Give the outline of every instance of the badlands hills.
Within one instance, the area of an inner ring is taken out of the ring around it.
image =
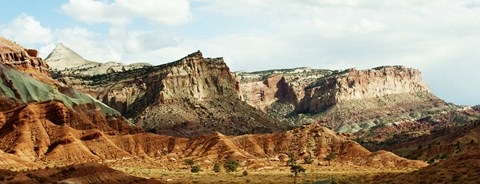
[[[477,118],[479,113],[478,108],[466,108],[446,103],[430,93],[418,70],[397,66],[376,68],[362,71],[354,69],[335,71],[303,68],[246,73],[232,73],[222,58],[204,58],[202,53],[196,52],[174,62],[158,66],[99,63],[88,61],[63,45],[59,45],[44,62],[35,50],[26,49],[1,37],[0,54],[0,169],[6,169],[4,180],[11,182],[77,182],[81,183],[132,182],[156,182],[131,176],[108,168],[160,169],[164,171],[185,171],[184,159],[191,159],[205,170],[212,170],[214,163],[223,163],[228,160],[237,160],[244,171],[259,172],[263,170],[288,171],[287,163],[290,155],[295,155],[298,162],[311,157],[313,164],[304,166],[313,172],[325,168],[336,170],[377,170],[388,171],[427,168],[444,167],[448,161],[442,161],[437,165],[427,166],[434,149],[449,156],[436,156],[432,163],[445,159],[464,159],[463,155],[471,153],[478,144]],[[330,154],[337,155],[330,166],[324,159]],[[461,151],[453,150],[443,145],[457,146],[455,142],[459,142]],[[388,149],[409,158],[404,158],[380,149]],[[38,172],[28,171],[39,168]],[[162,177],[147,175],[154,178]]]

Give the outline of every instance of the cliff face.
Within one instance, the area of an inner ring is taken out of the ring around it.
[[[26,72],[38,77],[38,73],[43,75],[50,76],[50,71],[47,64],[38,56],[38,51],[31,49],[26,49],[11,41],[4,38],[0,37],[0,64],[8,65],[20,71]]]
[[[429,93],[428,87],[422,80],[420,71],[399,66],[392,67],[382,67],[363,71],[352,69],[346,71],[340,74],[331,76],[321,80],[306,88],[306,95],[302,102],[300,107],[298,107],[298,111],[302,112],[317,113],[333,105],[352,100],[371,99],[390,95],[406,93]]]
[[[449,107],[445,102],[431,94],[427,86],[423,81],[419,70],[398,66],[388,66],[365,70],[350,69],[343,71],[316,70],[303,68],[297,69],[277,70],[249,73],[241,72],[237,73],[240,83],[240,91],[244,100],[250,104],[282,120],[296,124],[320,123],[342,132],[354,132],[381,124],[414,118],[412,114],[426,115],[431,111]]]
[[[88,93],[112,107],[118,110],[143,128],[153,132],[171,135],[190,137],[218,131],[226,134],[233,135],[248,133],[262,133],[282,130],[286,127],[274,119],[241,101],[238,94],[239,86],[235,77],[221,58],[204,58],[200,51],[174,62],[163,65],[107,74],[89,76],[58,73],[57,77],[65,83]]]
[[[238,72],[236,73],[240,82],[240,92],[243,100],[252,106],[260,109],[266,111],[269,106],[276,102],[280,102],[289,104],[296,106],[299,104],[300,100],[304,98],[305,94],[305,87],[323,77],[332,73],[334,71],[324,70],[319,70],[307,68],[295,68],[297,69],[275,70],[249,73],[243,72]]]

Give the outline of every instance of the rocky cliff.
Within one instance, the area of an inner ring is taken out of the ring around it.
[[[429,90],[426,84],[422,80],[420,71],[400,66],[395,66],[391,67],[381,67],[363,71],[354,69],[350,69],[346,71],[330,76],[324,78],[312,84],[305,89],[306,93],[305,98],[302,99],[302,103],[296,110],[300,112],[318,113],[333,105],[353,100],[369,99],[381,97],[389,95],[400,94],[429,93]]]
[[[253,106],[265,111],[275,117],[294,124],[319,123],[342,132],[354,132],[381,124],[414,118],[411,114],[427,114],[432,111],[449,107],[445,102],[431,94],[427,85],[423,82],[420,71],[400,66],[387,66],[364,70],[351,69],[342,71],[317,70],[304,68],[246,73],[241,71],[237,73],[240,83],[240,89],[243,99]]]
[[[16,69],[40,78],[41,74],[42,75],[50,76],[50,71],[47,63],[42,60],[38,55],[38,51],[31,49],[26,49],[15,43],[0,36],[0,64],[7,65]]]
[[[222,58],[204,58],[200,51],[174,62],[162,65],[100,75],[79,75],[61,72],[54,76],[65,83],[88,93],[119,111],[134,122],[150,131],[164,134],[189,137],[201,135],[218,131],[225,134],[234,135],[249,133],[264,133],[286,129],[286,126],[274,119],[242,102],[238,94],[239,86],[236,79],[224,62]]]
[[[245,101],[250,105],[265,111],[275,102],[281,102],[293,105],[297,107],[300,101],[305,95],[305,87],[315,82],[319,79],[335,72],[335,71],[306,68],[296,68],[294,69],[274,70],[246,73],[248,72],[237,72],[236,75],[240,82],[240,90],[242,98]]]

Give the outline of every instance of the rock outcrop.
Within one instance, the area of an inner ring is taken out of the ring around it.
[[[5,65],[10,66],[18,70],[23,72],[28,73],[36,77],[39,77],[39,75],[43,75],[50,76],[50,71],[48,66],[46,62],[41,59],[38,55],[38,51],[31,49],[26,49],[15,43],[11,41],[4,38],[0,37],[0,63]]]
[[[61,72],[54,76],[66,84],[90,94],[100,100],[119,111],[138,125],[142,126],[146,130],[158,133],[186,137],[193,137],[217,131],[229,135],[236,135],[248,133],[267,133],[287,129],[285,125],[241,101],[238,93],[239,87],[238,82],[225,63],[222,58],[204,58],[200,51],[174,62],[162,65],[100,75],[79,75]]]

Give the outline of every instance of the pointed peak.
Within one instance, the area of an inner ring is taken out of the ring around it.
[[[199,50],[195,52],[188,55],[187,57],[196,57],[203,58],[203,55],[201,51]]]
[[[58,43],[55,48],[66,48],[66,46],[62,43]]]
[[[88,64],[95,64],[96,62],[89,61],[85,59],[77,53],[63,44],[64,43],[58,43],[51,53],[45,58],[45,60],[49,65],[52,69],[62,70],[67,68],[71,68]]]

